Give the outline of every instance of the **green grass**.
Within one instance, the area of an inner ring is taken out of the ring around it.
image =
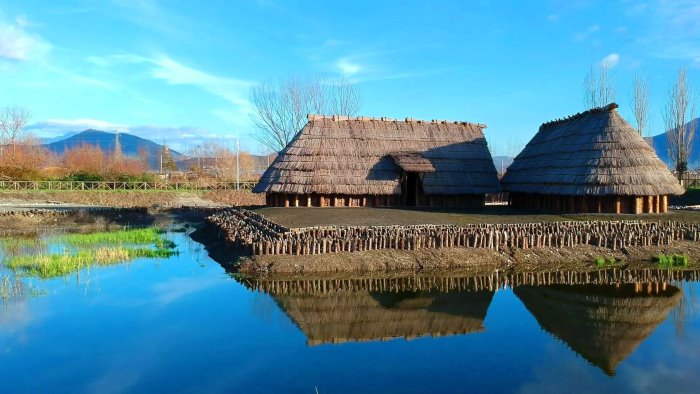
[[[660,254],[655,258],[657,265],[661,268],[670,268],[687,267],[689,262],[687,255],[668,255]]]
[[[173,250],[160,248],[156,249],[142,248],[108,247],[110,248],[99,248],[95,250],[80,250],[75,253],[47,254],[28,256],[17,256],[11,257],[4,262],[7,267],[26,275],[39,277],[44,279],[62,276],[93,266],[105,266],[128,262],[137,258],[167,258],[179,252]]]
[[[48,238],[43,242],[61,245],[66,247],[62,253],[50,253],[45,250],[31,250],[27,253],[13,253],[5,257],[4,264],[9,268],[23,275],[36,276],[42,278],[52,278],[64,275],[94,266],[104,266],[127,262],[137,258],[167,258],[178,253],[174,242],[164,237],[164,232],[155,228],[143,228],[139,229],[127,229],[110,232],[101,232],[82,234],[67,234]],[[18,243],[22,245],[24,241],[19,239]],[[15,246],[14,251],[19,251]]]
[[[133,244],[152,244],[164,241],[161,230],[149,226],[148,228],[119,230],[110,232],[99,232],[83,234],[68,234],[56,237],[56,241],[72,246],[81,247],[85,247],[106,244],[114,245]]]
[[[618,261],[613,257],[606,258],[602,257],[598,256],[600,257],[596,257],[595,262],[596,266],[599,267],[606,267],[615,265]]]

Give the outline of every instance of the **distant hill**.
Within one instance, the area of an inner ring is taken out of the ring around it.
[[[71,132],[55,137],[42,138],[39,138],[39,142],[44,145],[64,140],[69,138],[78,134],[80,132]]]
[[[657,154],[661,159],[661,160],[670,165],[670,161],[668,151],[668,142],[666,133],[662,133],[646,139],[655,150]],[[694,169],[700,167],[700,129],[697,128],[700,126],[700,118],[697,118],[691,122],[695,122],[696,128],[696,135],[692,145],[689,161],[689,168]]]
[[[92,129],[89,129],[73,135],[59,141],[49,143],[44,145],[51,152],[61,155],[66,151],[80,146],[86,144],[97,146],[105,152],[112,152],[114,148],[116,137],[115,133],[101,131]],[[146,139],[127,133],[119,133],[119,136],[123,154],[127,156],[138,157],[140,150],[144,150],[148,153],[149,159],[149,166],[153,169],[159,168],[160,163],[160,155],[162,151],[162,145]],[[181,160],[186,157],[178,152],[171,149],[171,154],[174,160]]]

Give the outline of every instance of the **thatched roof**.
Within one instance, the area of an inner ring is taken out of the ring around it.
[[[368,341],[429,336],[441,336],[470,333],[483,331],[483,323],[494,292],[490,291],[466,292],[387,292],[349,291],[342,290],[324,294],[292,294],[272,295],[279,305],[305,334],[310,345],[329,343],[342,343],[352,341]]]
[[[682,294],[679,288],[669,285],[663,290],[653,295],[635,292],[635,284],[623,284],[621,285],[575,285],[523,286],[515,287],[514,292],[538,321],[542,328],[569,345],[571,349],[610,375],[614,375],[616,366],[633,352],[665,319],[674,306],[680,301]]]
[[[496,172],[483,133],[485,125],[464,122],[400,120],[359,117],[355,118],[318,116],[310,115],[306,125],[278,156],[261,178],[254,191],[297,194],[320,193],[324,194],[373,195],[401,194],[400,179],[402,165],[411,170],[419,170],[423,173],[422,182],[424,192],[428,194],[483,194],[496,192],[500,190]],[[392,157],[395,152],[414,152],[412,156],[397,154]]]
[[[611,104],[605,107],[593,109],[564,119],[543,124],[537,133],[509,167],[502,181],[503,188],[511,192],[564,195],[655,195],[682,194],[684,190],[667,167],[633,127],[616,112],[617,104]]]
[[[389,154],[389,155],[399,167],[408,172],[431,173],[436,171],[429,159],[428,159],[419,152],[395,152]]]

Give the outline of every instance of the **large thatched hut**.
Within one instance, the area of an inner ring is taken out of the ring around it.
[[[616,285],[575,285],[519,286],[514,288],[514,292],[536,319],[542,328],[563,341],[573,350],[584,358],[610,375],[614,375],[617,365],[626,358],[665,320],[672,309],[678,304],[682,297],[682,291],[677,287],[664,283],[632,283]]]
[[[496,171],[483,134],[484,125],[464,122],[406,120],[402,121],[383,118],[323,116],[309,115],[307,124],[277,157],[261,178],[253,192],[266,193],[267,206],[312,206],[316,207],[343,206],[420,206],[471,207],[484,205],[485,194],[498,192],[500,188]]]
[[[616,112],[616,103],[594,109],[564,119],[543,124],[537,133],[510,166],[502,180],[503,189],[509,192],[511,204],[515,207],[577,213],[663,213],[667,211],[668,195],[682,194],[684,190],[666,166],[632,126]]]
[[[441,292],[437,291],[417,292],[380,292],[341,290],[336,290],[321,294],[306,294],[294,293],[273,295],[279,306],[306,335],[309,345],[332,343],[357,342],[388,340],[399,338],[409,339],[427,336],[444,336],[480,332],[484,330],[483,323],[494,292],[486,290],[470,292]]]

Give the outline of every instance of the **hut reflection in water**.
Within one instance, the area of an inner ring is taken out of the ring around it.
[[[611,285],[571,285],[521,286],[514,288],[514,292],[538,322],[543,329],[564,342],[575,352],[609,375],[614,375],[617,365],[632,354],[639,346],[665,319],[682,298],[682,292],[679,288],[666,283],[635,283]]]
[[[273,295],[278,304],[307,337],[309,345],[358,341],[388,340],[398,338],[408,339],[426,336],[442,336],[480,332],[484,330],[483,323],[494,292],[486,290],[471,292],[441,292],[437,291],[417,292],[410,291],[396,292],[378,292],[340,290],[329,293],[312,295],[296,293],[291,294]]]
[[[629,357],[683,299],[683,291],[670,283],[700,280],[700,271],[656,269],[631,270],[614,268],[589,272],[552,271],[510,274],[497,272],[474,276],[448,276],[416,275],[405,277],[366,277],[351,279],[292,278],[240,279],[245,286],[253,290],[268,293],[305,335],[309,345],[355,341],[368,341],[475,333],[484,331],[484,321],[496,290],[511,288],[542,328],[568,345],[572,350],[611,376],[620,362]]]

